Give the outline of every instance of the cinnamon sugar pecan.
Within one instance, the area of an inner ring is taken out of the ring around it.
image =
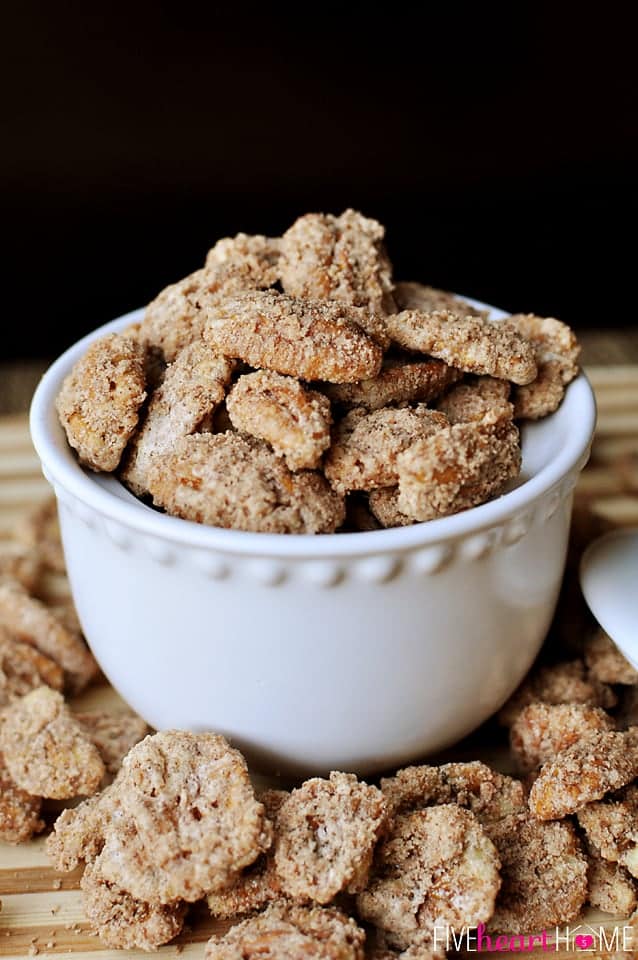
[[[221,265],[234,266],[239,272],[243,271],[245,278],[245,289],[271,287],[279,278],[279,263],[281,251],[281,239],[258,235],[251,235],[240,232],[233,237],[226,237],[219,239],[208,252],[206,259],[206,268],[215,268]]]
[[[383,930],[391,946],[404,949],[420,939],[432,942],[435,927],[451,926],[458,928],[486,923],[492,915],[501,881],[499,874],[500,863],[497,851],[472,813],[454,804],[443,804],[396,817],[391,834],[378,847],[369,886],[356,899],[361,918]]]
[[[262,291],[225,299],[220,303],[213,303],[207,310],[206,337],[214,349],[227,356],[239,358],[254,367],[260,367],[307,380],[326,380],[332,382],[354,382],[377,375],[381,367],[383,351],[357,324],[357,311],[337,302],[321,300],[296,299],[269,291]]]
[[[611,731],[602,731],[574,744],[554,757],[543,766],[530,791],[529,806],[535,816],[543,820],[559,819],[580,810],[588,804],[600,799],[607,793],[618,789],[633,780],[638,774],[638,751],[634,740],[626,733]]]
[[[619,864],[627,869],[634,877],[638,877],[638,785],[631,784],[621,790],[603,799],[588,804],[577,812],[578,823],[584,831],[591,846],[603,859]]]
[[[275,870],[285,893],[294,897],[306,897],[323,904],[328,903],[341,891],[356,893],[365,887],[375,845],[386,825],[386,803],[379,789],[359,781],[354,775],[333,772],[328,779],[315,778],[308,780],[285,799],[278,811],[274,855]]]
[[[224,936],[213,936],[208,942],[205,953],[205,960],[299,960],[306,957],[315,960],[364,960],[364,933],[353,920],[335,908],[306,907],[284,903],[274,903],[264,912],[233,926]]]
[[[602,708],[575,703],[559,704],[548,704],[539,702],[530,704],[519,713],[510,730],[510,745],[512,753],[521,771],[532,771],[548,761],[575,743],[584,741],[593,734],[614,729],[614,721]]]
[[[106,946],[126,950],[138,949],[152,951],[169,942],[180,933],[183,925],[187,906],[179,902],[172,904],[153,904],[136,899],[103,876],[97,863],[90,863],[86,868],[80,882],[83,898],[84,910],[91,926]]]
[[[505,726],[511,726],[522,709],[529,704],[535,702],[542,702],[550,704],[571,703],[579,703],[606,708],[612,708],[617,701],[614,691],[608,686],[588,675],[584,663],[580,659],[534,668],[500,711],[498,720]]]
[[[134,341],[118,334],[110,334],[92,343],[65,380],[56,400],[56,409],[70,445],[77,451],[80,461],[93,470],[112,472],[117,468],[125,448],[137,425],[140,408],[146,397],[143,349]]]
[[[32,795],[19,787],[12,779],[0,753],[0,842],[15,844],[23,843],[44,828],[44,821],[40,818],[41,806],[41,797]]]
[[[638,907],[638,886],[635,879],[619,864],[604,859],[590,849],[587,851],[588,871],[588,900],[591,906],[618,917],[627,917]]]
[[[508,318],[508,322],[532,345],[538,370],[537,376],[531,383],[517,387],[514,394],[515,414],[516,418],[537,419],[555,411],[562,401],[566,386],[579,372],[578,362],[581,349],[572,330],[565,324],[554,318],[544,318],[531,314],[517,314]]]
[[[4,627],[0,626],[0,706],[3,706],[23,696],[32,690],[43,685],[59,690],[63,688],[64,674],[59,665],[33,647],[17,640]]]
[[[186,437],[174,446],[174,451],[156,460],[149,472],[149,486],[156,504],[164,507],[168,513],[203,523],[229,528],[276,533],[318,533],[333,532],[344,521],[345,511],[343,498],[331,490],[323,476],[310,470],[293,474],[286,465],[263,441],[233,433]]]
[[[224,399],[235,364],[226,358],[214,354],[208,345],[201,341],[192,344],[182,350],[168,367],[162,384],[152,396],[141,426],[133,438],[121,472],[122,481],[137,495],[148,493],[148,474],[154,460],[171,450],[180,438],[194,433]]]
[[[275,869],[274,860],[274,841],[272,846],[259,856],[257,860],[243,871],[235,883],[231,886],[210,894],[207,899],[209,908],[213,916],[220,919],[228,919],[252,913],[262,909],[270,903],[285,898],[281,883]],[[279,830],[277,817],[282,804],[289,795],[286,791],[270,789],[260,794],[258,798],[264,806],[267,818],[272,823],[275,838]],[[301,898],[304,902],[308,898]]]
[[[481,823],[487,823],[526,810],[526,796],[521,782],[496,771],[479,761],[449,763],[439,766],[422,765],[403,768],[392,777],[382,779],[381,788],[394,814],[409,812],[438,804],[455,803],[470,810]]]
[[[396,355],[384,357],[383,365],[376,377],[355,383],[323,384],[322,388],[331,400],[345,407],[360,406],[369,411],[373,411],[391,404],[401,404],[418,401],[429,402],[436,398],[449,386],[462,377],[462,373],[439,360],[420,360],[415,357]]]
[[[56,662],[65,672],[69,686],[76,691],[83,689],[95,676],[98,670],[96,662],[80,636],[71,630],[40,601],[30,596],[18,582],[6,579],[0,582],[0,624],[19,640],[36,648],[43,654]]]
[[[536,377],[537,371],[533,348],[507,321],[490,321],[484,318],[443,310],[427,313],[414,310],[405,310],[387,317],[386,322],[391,338],[403,348],[427,354],[445,361],[449,365],[470,373],[487,375],[521,384],[529,383]]]
[[[39,687],[4,709],[0,719],[0,748],[10,775],[18,786],[35,796],[64,799],[82,795],[90,795],[96,791],[105,772],[104,765],[96,748],[85,736],[66,705],[62,694],[47,687]]]
[[[75,713],[74,717],[86,736],[96,747],[109,774],[116,774],[121,767],[123,759],[134,745],[140,741],[151,731],[143,719],[130,711],[117,713],[101,712],[91,712]]]
[[[491,377],[478,377],[453,387],[437,404],[437,409],[445,414],[450,423],[475,423],[485,427],[493,427],[500,426],[512,420],[514,409],[508,398],[510,394],[510,385],[507,381],[495,379]]]
[[[104,840],[97,861],[103,879],[145,902],[170,904],[178,900],[194,902],[208,893],[228,887],[271,843],[271,828],[264,816],[264,807],[255,798],[244,758],[219,735],[166,731],[146,738],[127,754],[117,779],[109,790],[107,806],[99,826]]]
[[[435,432],[427,438],[418,440],[397,456],[399,484],[398,509],[405,515],[421,521],[449,515],[480,504],[502,492],[506,484],[520,473],[521,461],[519,434],[513,422],[500,429],[478,429],[473,423],[458,423]]]
[[[383,245],[384,227],[379,223],[349,208],[339,216],[320,214],[307,214],[299,218],[282,237],[281,279],[285,291],[295,297],[329,299],[367,308],[376,313],[383,313],[393,308],[391,266]]]
[[[548,927],[569,922],[578,916],[587,896],[587,864],[573,827],[570,822],[542,823],[523,813],[509,816],[485,825],[486,832],[495,845],[501,862],[502,885],[489,928],[499,933],[525,934]]]
[[[46,851],[56,870],[62,872],[69,872],[76,869],[83,862],[89,863],[95,860],[103,846],[105,827],[109,813],[110,799],[115,793],[112,785],[100,793],[86,799],[77,806],[63,810],[56,820],[52,831],[47,838],[45,846]]]
[[[409,408],[402,409],[386,408],[369,413],[360,408],[353,409],[337,423],[333,432],[333,443],[324,460],[324,471],[333,488],[341,493],[354,490],[370,490],[395,485],[398,479],[397,466],[399,454],[408,448],[417,440],[430,437],[446,427],[447,421],[444,415],[428,409],[422,404],[413,409]]]
[[[268,441],[276,452],[284,457],[290,470],[311,469],[318,467],[323,454],[330,444],[331,409],[329,400],[319,392],[303,387],[296,379],[264,370],[241,376],[228,395],[226,403],[229,416],[236,429]]]

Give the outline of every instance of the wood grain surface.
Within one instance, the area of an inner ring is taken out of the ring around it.
[[[83,914],[79,885],[79,872],[59,875],[49,866],[41,838],[17,847],[0,844],[0,958],[25,958],[32,955],[101,960],[144,955],[138,951],[114,951],[106,948],[91,934]],[[619,525],[638,524],[638,365],[591,366],[587,371],[595,389],[599,406],[599,423],[591,459],[576,490],[576,501],[587,502],[593,510]],[[30,442],[25,413],[0,418],[0,537],[6,537],[22,514],[49,493]],[[214,930],[226,929],[202,913],[176,942],[159,950],[160,958],[203,958],[205,942]],[[110,687],[102,686],[90,690],[74,704],[84,709],[98,708],[123,709],[123,703]],[[597,930],[602,925],[609,938],[617,928],[622,942],[623,922],[597,912],[589,912],[582,922]],[[472,757],[500,766],[503,752],[495,744],[479,742],[471,747]],[[565,957],[594,955],[561,949],[559,955]],[[466,750],[458,758],[468,759]],[[502,953],[481,955],[499,957]],[[62,581],[58,589],[66,589]]]

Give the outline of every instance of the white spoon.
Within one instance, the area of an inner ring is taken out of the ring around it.
[[[580,570],[581,587],[586,600],[595,617],[629,662],[638,670],[638,528],[608,533],[592,543],[583,554]]]

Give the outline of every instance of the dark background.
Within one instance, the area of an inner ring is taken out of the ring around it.
[[[215,238],[238,231],[280,233],[301,212],[356,207],[384,221],[397,276],[420,279],[510,308],[555,314],[578,327],[627,327],[635,324],[634,298],[637,140],[634,31],[614,6],[597,5],[595,14],[572,4],[411,6],[362,4],[283,7],[143,2],[125,7],[44,2],[3,7],[2,88],[6,97],[0,176],[3,206],[2,259],[4,265],[2,358],[52,356],[94,326],[148,301],[163,286],[198,267]]]

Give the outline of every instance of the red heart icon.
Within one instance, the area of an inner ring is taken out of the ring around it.
[[[574,943],[576,947],[580,950],[587,950],[591,948],[594,944],[594,940],[593,936],[589,935],[577,935],[574,939]]]

